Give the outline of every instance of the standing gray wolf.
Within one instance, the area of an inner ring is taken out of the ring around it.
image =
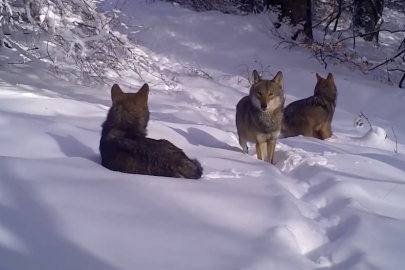
[[[202,167],[198,160],[188,158],[184,152],[170,142],[164,139],[158,140],[147,138],[147,127],[149,119],[148,99],[149,91],[149,85],[145,83],[137,93],[124,93],[118,85],[114,84],[111,90],[112,105],[102,126],[102,131],[99,148],[103,166],[110,170],[126,173],[180,178],[197,179],[201,178],[203,171]]]
[[[273,159],[276,141],[277,138],[280,133],[282,119],[285,99],[282,85],[283,83],[283,75],[280,70],[272,80],[263,80],[255,69],[252,74],[252,84],[248,96],[243,97],[238,103],[236,107],[236,125],[239,139],[239,143],[243,149],[244,153],[248,153],[247,142],[256,143],[256,151],[258,159],[273,163]]]
[[[338,93],[336,85],[335,85],[333,76],[330,72],[325,80],[316,73],[317,82],[315,87],[313,96],[292,102],[284,110],[284,114],[281,133],[283,138],[301,135],[308,137],[312,137],[324,140],[332,136],[332,130],[331,125],[336,106]]]

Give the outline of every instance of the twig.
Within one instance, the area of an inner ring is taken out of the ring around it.
[[[246,64],[242,64],[236,67],[237,68],[239,69],[239,75],[244,78],[248,81],[249,85],[252,85],[251,78],[250,80],[251,73],[248,66]],[[244,67],[244,69],[241,69],[241,67]],[[239,85],[239,82],[238,83]]]
[[[342,13],[342,8],[343,0],[339,0],[338,12],[337,16],[333,30],[335,32],[336,32],[339,20]]]
[[[381,32],[388,32],[392,34],[395,33],[405,32],[405,29],[396,30],[380,29],[378,30],[376,30],[365,33],[360,33],[353,36],[350,36],[342,39],[336,42],[336,43],[340,43],[346,40],[352,39],[358,37],[362,37]]]
[[[244,77],[249,83],[249,85],[252,85],[251,78],[251,74],[252,74],[247,64],[241,64],[237,66],[236,69],[239,69],[239,76]],[[273,73],[269,70],[270,66],[271,65],[264,67],[263,64],[260,59],[256,54],[255,56],[256,60],[253,61],[257,64],[258,64],[259,67],[255,69],[259,72],[259,73],[262,78],[266,72],[267,73],[271,76],[273,76]],[[241,81],[238,82],[238,83],[239,84]]]
[[[399,56],[405,52],[405,49],[403,49],[392,57],[381,63],[377,65],[370,69],[368,70],[370,71],[374,70],[379,67],[385,64],[386,64]]]
[[[394,152],[397,153],[398,153],[398,150],[397,137],[393,127],[392,125],[392,129],[395,140],[395,147]]]
[[[22,65],[27,64],[33,62],[33,60],[30,60],[26,62],[12,62],[6,63],[9,65]]]
[[[405,70],[397,68],[393,68],[391,69],[387,69],[387,72],[398,71],[402,72],[402,74],[403,72],[402,77],[398,85],[400,87],[398,88],[403,88],[403,85],[402,85],[405,80]]]
[[[402,88],[403,88],[402,85],[405,80],[405,71],[399,83],[399,87]]]
[[[394,185],[394,187],[390,189],[390,191],[384,196],[383,200],[385,200],[386,197],[400,184],[396,183],[398,184]]]
[[[196,62],[194,62],[196,67],[190,64],[184,64],[178,61],[177,60],[177,64],[186,69],[189,73],[189,75],[195,75],[199,77],[215,81],[214,77],[206,71]]]
[[[370,127],[371,130],[372,126],[368,118],[369,117],[366,117],[361,111],[359,116],[364,118],[364,120],[365,118],[368,123]]]

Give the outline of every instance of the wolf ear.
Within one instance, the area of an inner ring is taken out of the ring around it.
[[[145,103],[149,102],[148,101],[149,87],[147,83],[145,83],[140,89],[137,93],[137,95],[139,99],[140,100]]]
[[[117,101],[124,93],[121,89],[118,84],[114,84],[111,89],[111,99],[113,103]]]
[[[257,71],[255,70],[254,69],[252,73],[251,80],[252,84],[255,84],[261,81],[261,77]]]
[[[327,80],[333,82],[334,81],[334,77],[333,77],[332,73],[328,73]]]
[[[272,81],[277,84],[277,85],[282,86],[283,82],[283,75],[281,71],[278,71],[278,72],[275,76]]]
[[[316,77],[318,82],[322,80],[323,78],[317,73],[316,72]]]

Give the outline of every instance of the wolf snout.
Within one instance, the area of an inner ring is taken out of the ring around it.
[[[261,104],[261,108],[264,112],[267,108],[267,104]]]

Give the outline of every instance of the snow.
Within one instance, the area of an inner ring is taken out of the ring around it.
[[[141,21],[146,30],[131,33],[148,57],[160,65],[162,73],[177,78],[172,86],[158,84],[152,75],[145,77],[151,85],[149,137],[168,139],[186,152],[189,156],[199,158],[204,168],[204,177],[199,181],[125,174],[109,171],[101,166],[98,148],[102,123],[110,106],[110,86],[83,86],[52,76],[44,62],[34,62],[23,65],[6,65],[21,57],[18,51],[0,48],[0,231],[0,266],[1,270],[16,269],[304,269],[362,270],[367,269],[399,270],[403,268],[405,243],[405,145],[404,92],[397,88],[371,80],[342,66],[331,66],[326,70],[305,51],[291,51],[273,48],[279,42],[267,32],[271,24],[264,15],[236,16],[212,12],[197,13],[161,2],[151,4],[133,0],[125,2],[122,16]],[[252,146],[248,155],[243,154],[238,143],[235,122],[235,104],[248,93],[247,70],[260,69],[262,63],[265,77],[272,77],[281,69],[285,80],[286,103],[312,95],[317,73],[325,77],[328,71],[334,74],[339,93],[337,107],[333,123],[334,137],[324,141],[299,136],[277,140],[274,166],[256,159]],[[137,91],[143,82],[130,77],[110,80],[120,84],[124,91]],[[360,130],[353,123],[361,111],[369,118],[372,128],[366,122]],[[124,5],[111,2],[111,7]]]

